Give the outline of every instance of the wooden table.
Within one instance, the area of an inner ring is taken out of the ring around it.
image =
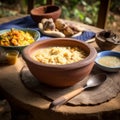
[[[64,105],[62,106],[58,109],[54,111],[48,109],[50,103],[51,102],[39,94],[36,93],[27,89],[23,84],[20,79],[19,73],[24,64],[24,62],[20,56],[15,65],[5,66],[0,66],[0,91],[6,98],[9,102],[12,107],[18,108],[24,110],[25,110],[28,112],[28,116],[27,120],[87,120],[85,119],[92,120],[102,120],[106,119],[111,120],[118,120],[120,116],[120,93],[114,98],[111,100],[102,104],[97,105],[93,106],[72,106]],[[90,26],[80,23],[75,22],[75,24],[76,24],[86,29],[89,29],[95,32],[98,32],[102,30],[91,26]],[[95,42],[93,42],[90,44],[97,48],[97,46]],[[120,51],[120,46],[119,46],[114,50]]]

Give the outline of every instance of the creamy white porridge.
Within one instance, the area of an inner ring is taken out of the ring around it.
[[[86,58],[87,56],[87,54],[85,53],[86,52],[77,47],[50,47],[48,48],[41,48],[35,52],[32,56],[33,59],[39,62],[46,64],[53,64],[57,65],[55,64],[59,65],[68,64],[75,62],[77,62]]]

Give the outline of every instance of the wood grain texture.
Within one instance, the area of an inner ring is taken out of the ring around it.
[[[69,104],[76,105],[94,105],[102,103],[108,101],[117,96],[117,95],[120,91],[120,79],[119,81],[120,72],[116,73],[112,73],[112,76],[110,73],[106,73],[108,76],[107,80],[100,86],[95,88],[89,89],[87,90],[82,92],[82,93],[68,101]],[[42,95],[43,96],[47,97],[49,99],[54,100],[59,97],[65,94],[82,86],[85,85],[86,81],[88,80],[88,77],[82,81],[81,81],[74,85],[74,86],[62,89],[58,88],[53,88],[49,86],[47,86],[41,83],[36,79],[34,77],[30,72],[28,68],[26,67],[24,67],[21,71],[21,79],[23,83],[26,87],[32,91],[33,91]],[[98,73],[102,73],[104,71],[102,71],[98,68],[95,66],[90,76],[91,76]]]

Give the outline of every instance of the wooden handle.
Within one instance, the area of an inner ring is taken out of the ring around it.
[[[82,92],[84,89],[84,87],[80,88],[79,88],[62,96],[58,98],[52,102],[51,103],[49,107],[51,109],[52,109],[59,106],[64,104],[71,99]]]

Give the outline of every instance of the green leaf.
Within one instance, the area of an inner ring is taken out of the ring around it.
[[[85,20],[86,23],[91,24],[93,23],[91,19],[88,17],[86,17]]]
[[[83,0],[81,1],[82,3],[82,5],[87,6],[87,2]]]
[[[80,11],[79,16],[80,20],[83,21],[85,17],[85,15],[81,12]]]

